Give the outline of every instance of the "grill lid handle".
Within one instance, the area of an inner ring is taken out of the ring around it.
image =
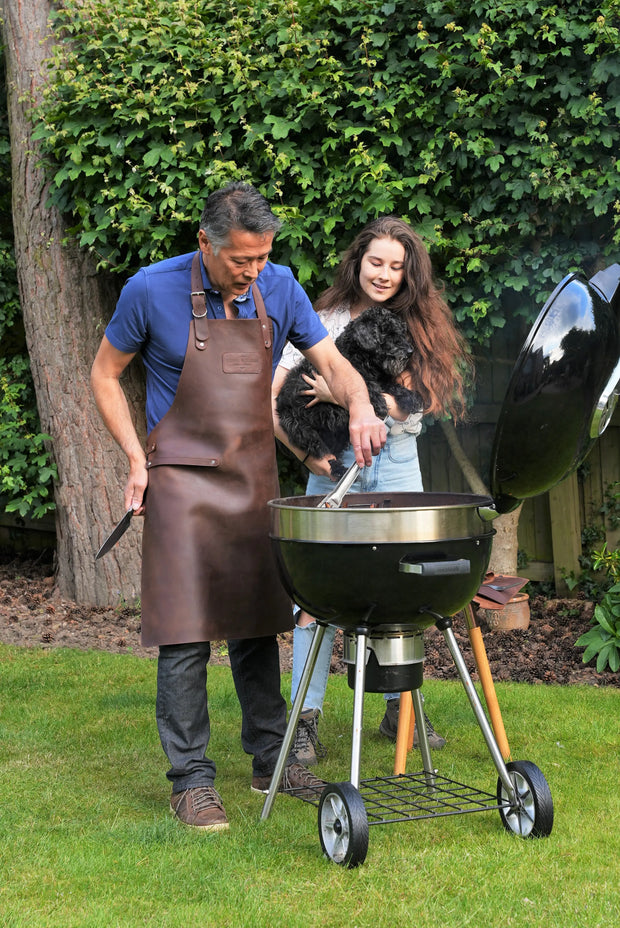
[[[448,561],[420,562],[406,559],[411,556],[406,555],[399,561],[399,572],[410,573],[422,576],[461,575],[468,574],[472,571],[469,559],[460,559]]]

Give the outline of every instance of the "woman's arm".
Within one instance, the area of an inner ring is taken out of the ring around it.
[[[367,388],[362,377],[340,353],[330,338],[326,337],[311,348],[303,352],[305,356],[324,378],[335,402],[348,410],[350,440],[359,466],[369,466],[372,462],[372,456],[380,451],[385,443],[387,435],[385,424],[376,415],[369,398]]]
[[[282,428],[277,411],[276,400],[288,373],[288,369],[279,364],[276,369],[272,383],[272,415],[275,435],[291,452],[302,463],[313,473],[317,475],[331,476],[330,460],[335,459],[334,455],[329,455],[322,458],[315,458],[311,456],[306,456],[304,451],[300,449],[292,443]]]

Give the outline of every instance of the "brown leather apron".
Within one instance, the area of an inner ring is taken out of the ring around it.
[[[144,523],[142,575],[142,642],[146,646],[265,636],[292,628],[292,605],[280,583],[269,541],[269,514],[266,502],[279,494],[271,408],[272,343],[270,326],[259,290],[252,285],[258,319],[207,319],[198,252],[192,263],[192,296],[193,312],[185,360],[173,404],[147,438],[147,467],[150,471]]]

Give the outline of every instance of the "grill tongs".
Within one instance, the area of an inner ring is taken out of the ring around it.
[[[328,494],[318,503],[317,508],[325,508],[329,509],[340,508],[343,498],[355,481],[361,470],[361,466],[354,462],[340,479],[333,491]]]

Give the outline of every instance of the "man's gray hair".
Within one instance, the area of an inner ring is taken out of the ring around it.
[[[251,185],[240,182],[233,182],[210,194],[206,200],[200,220],[200,228],[207,236],[215,254],[229,242],[229,235],[232,230],[239,230],[261,235],[271,233],[275,234],[281,227],[281,223],[272,212],[269,204],[265,197]]]

